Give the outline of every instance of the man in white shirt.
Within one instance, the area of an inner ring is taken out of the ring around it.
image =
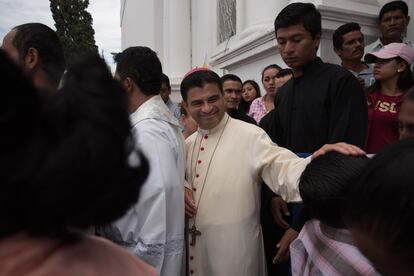
[[[360,25],[356,23],[352,22],[353,23],[347,23],[339,27],[334,31],[332,39],[335,53],[338,55],[341,60],[341,65],[347,69],[356,77],[363,87],[368,88],[373,84],[375,80],[373,74],[373,66],[371,66],[362,61],[364,54],[364,35],[362,34]]]
[[[184,142],[180,130],[178,121],[174,117],[159,95],[161,86],[162,72],[161,64],[155,52],[146,47],[130,47],[114,57],[117,64],[116,74],[128,94],[130,116],[136,144],[149,160],[150,168],[150,173],[148,178],[141,189],[138,201],[122,218],[103,228],[103,235],[128,249],[145,261],[156,268],[159,274],[163,276],[178,276],[185,275],[184,215],[184,174],[185,168],[184,153]]]
[[[387,44],[395,42],[400,43],[404,43],[413,48],[413,44],[411,41],[407,40],[405,36],[407,27],[410,21],[410,16],[408,16],[408,8],[407,4],[403,1],[393,1],[384,5],[381,9],[379,15],[379,29],[381,36],[377,40],[370,44],[365,47],[365,54],[369,53],[376,52],[381,49]]]

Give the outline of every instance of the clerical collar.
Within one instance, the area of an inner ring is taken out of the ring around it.
[[[216,127],[209,129],[204,129],[198,128],[198,132],[202,135],[208,135],[213,134],[219,132],[226,124],[226,123],[229,119],[229,115],[226,113],[224,113],[224,115],[222,119]]]
[[[314,71],[314,69],[320,66],[323,62],[320,57],[316,57],[316,58],[305,65],[304,65],[302,69],[303,75],[305,75],[307,73]]]

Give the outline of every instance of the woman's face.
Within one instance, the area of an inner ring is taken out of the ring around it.
[[[275,96],[277,91],[275,83],[276,76],[279,71],[278,69],[274,68],[270,68],[265,71],[264,71],[262,80],[263,86],[267,94],[268,94],[271,96]]]
[[[242,88],[242,97],[244,101],[249,103],[253,101],[256,97],[258,92],[256,90],[250,83],[246,83]]]
[[[398,60],[394,58],[390,59],[377,59],[377,60],[374,66],[374,78],[378,81],[384,81],[398,77],[400,73],[404,71],[405,70],[405,66],[403,62],[398,62]]]

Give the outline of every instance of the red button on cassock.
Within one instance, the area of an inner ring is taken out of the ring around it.
[[[194,270],[190,270],[190,273],[193,274],[194,272]]]
[[[205,134],[204,139],[208,139],[208,135],[206,135]]]
[[[198,179],[200,175],[198,174],[196,174],[196,176]]]
[[[204,151],[204,147],[201,147],[200,150],[203,151]]]
[[[190,260],[193,260],[195,258],[192,256],[190,256]]]
[[[198,160],[198,164],[201,164],[203,162],[200,160]]]
[[[198,189],[194,188],[193,187],[193,191],[196,191]]]

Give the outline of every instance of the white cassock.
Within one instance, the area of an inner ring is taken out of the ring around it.
[[[160,275],[171,276],[178,276],[185,275],[184,211],[184,179],[185,165],[184,152],[185,148],[183,139],[179,129],[179,124],[162,100],[159,95],[151,98],[142,105],[130,116],[137,146],[148,159],[150,167],[150,173],[148,178],[141,189],[138,201],[133,208],[129,210],[125,216],[105,228],[103,235],[117,243],[121,244],[152,266],[156,268]]]
[[[306,165],[310,162],[310,158],[304,159],[299,158],[291,152],[274,144],[263,130],[253,125],[230,118],[226,113],[219,125],[209,131],[200,129],[186,140],[187,156],[187,165],[186,176],[188,185],[193,184],[195,199],[198,208],[195,220],[195,226],[202,234],[196,237],[195,246],[189,246],[189,265],[190,275],[215,276],[259,276],[266,275],[266,269],[261,226],[260,225],[260,193],[262,179],[276,193],[280,195],[287,201],[301,201],[298,189],[298,180]],[[190,229],[194,222],[192,218],[189,223]],[[190,233],[189,242],[193,239]]]

